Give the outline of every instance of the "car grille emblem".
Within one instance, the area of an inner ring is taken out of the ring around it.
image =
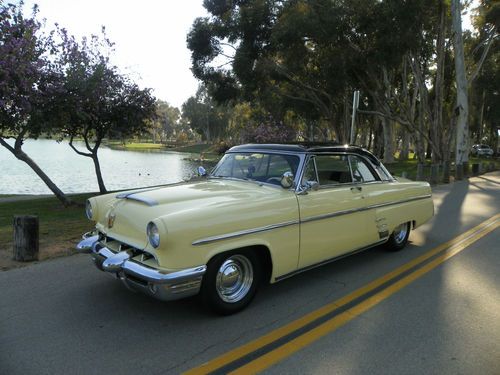
[[[112,228],[114,224],[116,216],[114,213],[110,213],[108,217],[108,228]]]

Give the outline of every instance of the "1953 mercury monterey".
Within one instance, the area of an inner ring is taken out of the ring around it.
[[[200,166],[199,173],[205,178],[185,183],[98,196],[89,199],[86,206],[87,217],[96,222],[95,231],[87,234],[77,247],[80,252],[90,253],[97,268],[114,275],[129,288],[163,300],[172,300],[199,294],[207,306],[222,314],[234,313],[245,307],[253,298],[261,281],[276,282],[347,255],[381,244],[392,250],[401,250],[406,244],[411,231],[431,218],[434,212],[429,183],[393,178],[381,162],[367,150],[353,146],[335,146],[251,144],[232,147],[209,174]]]

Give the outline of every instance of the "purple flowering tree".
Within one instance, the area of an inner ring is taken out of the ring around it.
[[[21,149],[26,138],[32,138],[36,139],[42,134],[49,135],[55,131],[54,127],[57,121],[52,121],[59,115],[54,99],[61,94],[61,77],[53,63],[52,55],[55,51],[51,33],[45,36],[41,31],[42,24],[36,19],[37,11],[35,6],[32,16],[26,17],[22,14],[22,1],[19,5],[7,4],[0,0],[0,144],[8,150],[18,159],[24,162],[35,172],[62,203],[66,206],[72,203],[42,169]],[[8,142],[9,138],[15,142]]]
[[[78,41],[64,29],[58,29],[61,54],[57,61],[63,76],[64,95],[60,97],[57,107],[64,116],[59,118],[64,122],[60,125],[65,135],[70,136],[69,144],[77,154],[91,158],[94,164],[98,184],[101,193],[106,193],[106,189],[101,171],[98,155],[98,151],[105,137],[115,136],[123,139],[146,131],[150,128],[147,121],[155,116],[156,110],[155,98],[151,94],[150,89],[141,89],[127,77],[119,73],[117,67],[111,64],[108,57],[113,51],[113,43],[107,38],[103,27],[102,37],[94,36]],[[77,149],[73,143],[75,138],[83,139],[85,147],[84,151]]]
[[[244,128],[241,132],[241,136],[246,142],[257,143],[287,143],[295,140],[296,136],[296,131],[291,127],[286,125],[281,121],[275,121],[271,116],[264,121],[262,121],[253,126],[251,125]]]

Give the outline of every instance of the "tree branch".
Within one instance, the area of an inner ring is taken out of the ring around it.
[[[86,153],[78,150],[73,144],[73,136],[71,136],[69,144],[72,149],[78,154],[83,156],[90,157],[92,156],[92,154]]]
[[[498,35],[496,32],[495,28],[493,28],[490,34],[485,41],[486,42],[487,42],[486,46],[476,67],[476,68],[469,78],[468,81],[468,86],[470,87],[471,85],[475,80],[479,74],[481,69],[488,54],[491,46],[492,46],[493,42]]]

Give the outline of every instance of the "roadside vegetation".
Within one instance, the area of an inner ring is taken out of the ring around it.
[[[94,194],[88,194],[72,195],[71,198],[76,204],[65,209],[55,197],[25,199],[6,202],[1,202],[1,198],[7,198],[7,196],[0,196],[0,271],[21,266],[27,263],[12,261],[13,253],[13,216],[18,215],[38,215],[40,226],[39,230],[40,244],[39,261],[60,256],[74,254],[74,248],[83,233],[92,229],[91,222],[85,217],[84,203],[87,198]]]

